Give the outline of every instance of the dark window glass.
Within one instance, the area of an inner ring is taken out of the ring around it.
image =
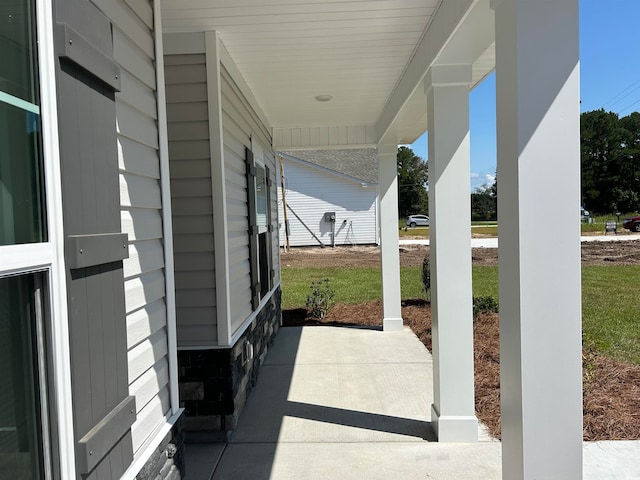
[[[267,237],[268,233],[267,232],[259,234],[259,250],[258,254],[259,258],[259,279],[261,288],[260,297],[263,298],[270,291],[270,258]]]
[[[0,278],[0,377],[2,384],[0,391],[0,480],[19,479],[32,480],[44,478],[41,432],[41,425],[38,366],[37,357],[36,326],[38,314],[42,312],[41,305],[36,304],[36,292],[39,287],[40,273],[20,276]]]
[[[36,105],[39,105],[38,92],[38,78],[35,43],[34,26],[35,19],[34,2],[22,0],[2,0],[0,10],[0,63],[0,91]]]
[[[260,165],[256,165],[256,197],[257,223],[261,232],[265,230],[267,226],[267,189],[265,168]]]
[[[34,28],[35,13],[33,1],[17,0],[2,0],[0,10],[0,245],[7,245],[47,241],[44,210],[42,169],[43,165],[41,146],[40,115],[38,93],[38,74],[36,66],[36,54]]]
[[[21,244],[46,241],[46,231],[42,193],[43,182],[39,115],[0,101],[0,245]]]

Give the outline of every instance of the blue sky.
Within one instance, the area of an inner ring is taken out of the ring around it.
[[[581,112],[604,108],[624,116],[634,111],[640,111],[640,22],[640,0],[580,0],[581,105]],[[495,75],[494,73],[472,91],[470,97],[471,175],[471,192],[484,184],[492,184],[496,168],[495,101]],[[427,159],[427,139],[425,134],[410,146],[417,155]]]

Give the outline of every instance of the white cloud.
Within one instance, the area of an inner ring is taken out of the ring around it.
[[[490,186],[494,184],[495,178],[495,174],[483,172],[471,172],[470,177],[470,188],[472,193],[478,188],[485,186]]]

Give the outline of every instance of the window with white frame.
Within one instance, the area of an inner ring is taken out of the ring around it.
[[[0,258],[12,258],[12,262],[0,262],[0,376],[2,383],[0,390],[0,455],[2,459],[1,478],[47,479],[52,477],[49,459],[46,396],[45,313],[48,309],[47,288],[49,267],[43,265],[42,257],[31,254],[41,245],[46,245],[48,238],[44,192],[44,160],[42,150],[35,0],[3,0],[0,28],[0,154]]]
[[[252,291],[252,305],[255,310],[261,300],[266,296],[272,287],[272,259],[271,236],[272,232],[270,207],[271,199],[271,182],[269,168],[265,165],[263,150],[256,142],[252,142],[254,151],[247,150],[248,193],[250,256]]]
[[[258,262],[260,289],[260,298],[263,298],[269,291],[272,285],[270,275],[272,261],[271,257],[269,220],[270,216],[269,207],[269,184],[267,174],[267,170],[264,165],[256,164],[256,211],[258,231]]]

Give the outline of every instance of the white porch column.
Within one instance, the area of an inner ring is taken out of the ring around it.
[[[471,81],[471,66],[467,65],[433,66],[427,73],[424,90],[427,95],[429,137],[428,142],[430,236],[432,340],[433,349],[434,403],[432,407],[432,421],[440,442],[470,442],[478,440],[478,426],[474,408],[474,385],[470,208],[469,86]]]
[[[581,296],[581,278],[578,206],[580,199],[578,0],[493,0],[496,28],[498,195],[500,266],[499,270],[503,479],[561,478],[582,479]]]
[[[383,331],[401,331],[403,327],[401,308],[400,270],[399,259],[398,222],[397,153],[398,149],[395,135],[389,133],[387,141],[381,142],[378,146],[378,159],[380,210],[381,271],[382,277]]]

